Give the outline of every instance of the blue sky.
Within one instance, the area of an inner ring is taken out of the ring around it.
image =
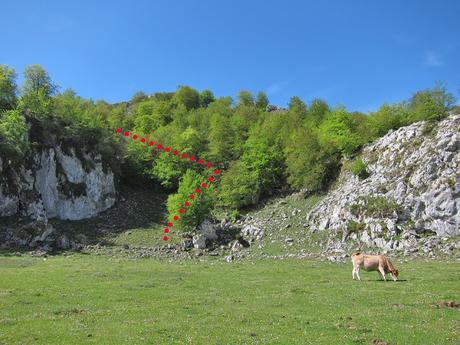
[[[288,1],[252,0],[212,1],[207,0],[107,1],[24,1],[1,1],[0,63],[13,66],[20,75],[27,64],[41,64],[62,89],[71,88],[84,98],[103,99],[112,102],[127,100],[139,89],[147,92],[174,91],[178,85],[189,85],[199,90],[210,89],[218,96],[235,96],[241,88],[253,92],[264,90],[273,104],[285,106],[291,96],[298,96],[307,101],[319,96],[333,105],[343,104],[350,110],[366,111],[375,109],[384,102],[395,102],[409,98],[414,91],[431,87],[439,79],[458,99],[460,86],[460,1],[338,1]]]

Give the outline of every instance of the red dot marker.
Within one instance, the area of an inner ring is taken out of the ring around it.
[[[181,208],[180,211],[179,209],[180,214],[184,214],[185,210]]]
[[[190,204],[187,200],[184,204],[185,207],[188,207]]]
[[[135,133],[132,138],[134,139],[132,140],[137,140],[138,137]]]
[[[202,183],[201,185],[204,189],[205,187],[206,189],[207,185],[206,183]]]
[[[211,167],[211,163],[209,162],[207,162],[206,167],[209,168]]]
[[[212,176],[208,178],[209,183],[210,182],[213,182],[214,180],[214,176],[213,178]]]
[[[169,229],[167,228],[165,228],[164,231],[164,233],[169,233]]]
[[[190,196],[189,196],[192,201],[195,197],[195,195],[194,194],[190,194]]]
[[[217,168],[214,172],[215,175],[219,175],[220,174],[220,170],[218,169]]]
[[[173,153],[176,157],[178,155],[178,151],[176,150],[175,149]]]
[[[171,148],[170,150],[170,147],[166,147],[165,150],[166,152],[170,152]]]
[[[193,161],[191,162],[195,161],[195,157],[193,156],[191,156],[190,159],[190,161]]]
[[[116,131],[116,133],[121,133],[122,131],[122,129],[121,128],[117,128]]]
[[[169,240],[168,239],[168,236],[164,236],[163,239],[165,241]]]
[[[195,188],[195,192],[198,194],[202,192],[201,191],[198,187],[196,190]]]
[[[163,144],[158,144],[157,147],[157,149],[161,150],[163,146],[161,145]]]
[[[187,158],[187,155],[184,153],[182,153],[181,158],[183,159]]]
[[[125,137],[129,137],[129,132],[127,131],[124,133]]]
[[[205,162],[200,158],[201,159],[198,159],[197,163],[201,165],[202,164]]]
[[[141,138],[141,142],[144,143],[146,142],[146,139],[145,138]]]
[[[168,225],[168,227],[173,227],[173,223],[171,222],[169,222]]]
[[[154,145],[154,141],[150,141],[149,144],[149,146],[153,146]]]
[[[177,221],[179,218],[176,214],[173,218],[173,219]]]

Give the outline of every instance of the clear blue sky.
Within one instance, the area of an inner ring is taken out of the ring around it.
[[[437,79],[443,82],[458,99],[460,86],[460,1],[367,1],[288,1],[252,0],[212,1],[207,0],[103,1],[25,1],[2,1],[0,32],[0,63],[11,65],[20,75],[27,64],[41,64],[62,88],[72,88],[82,97],[116,102],[129,99],[135,91],[174,91],[178,85],[189,85],[200,90],[209,88],[218,96],[235,96],[239,90],[266,91],[272,103],[285,106],[291,96],[296,95],[307,101],[319,96],[334,105],[342,104],[351,110],[371,111],[385,101],[394,102],[408,98],[416,90],[432,87]]]

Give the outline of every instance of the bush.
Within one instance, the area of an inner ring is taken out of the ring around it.
[[[353,221],[349,221],[347,224],[347,232],[350,234],[355,233],[357,234],[365,230],[365,225],[364,223],[360,223]]]
[[[370,176],[370,174],[367,170],[367,166],[366,165],[361,158],[357,158],[353,164],[351,170],[353,174],[359,177],[359,179],[365,179]]]
[[[239,211],[237,210],[233,210],[231,213],[230,218],[234,221],[238,221],[236,220],[240,219],[241,215]]]
[[[356,216],[365,216],[377,218],[383,218],[392,217],[394,213],[398,214],[402,212],[402,206],[394,201],[381,196],[376,197],[361,197],[362,203],[358,203],[351,206],[351,213]]]

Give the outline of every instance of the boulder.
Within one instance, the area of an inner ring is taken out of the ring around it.
[[[203,236],[206,239],[210,241],[214,241],[218,239],[218,236],[216,232],[216,227],[208,220],[204,220],[200,226],[196,229],[196,233]]]
[[[206,247],[206,238],[205,236],[201,234],[194,235],[192,240],[194,248],[201,249],[205,249]]]
[[[254,240],[260,240],[262,239],[264,235],[264,231],[261,229],[253,225],[245,225],[241,231],[241,234],[245,237],[247,237]]]

